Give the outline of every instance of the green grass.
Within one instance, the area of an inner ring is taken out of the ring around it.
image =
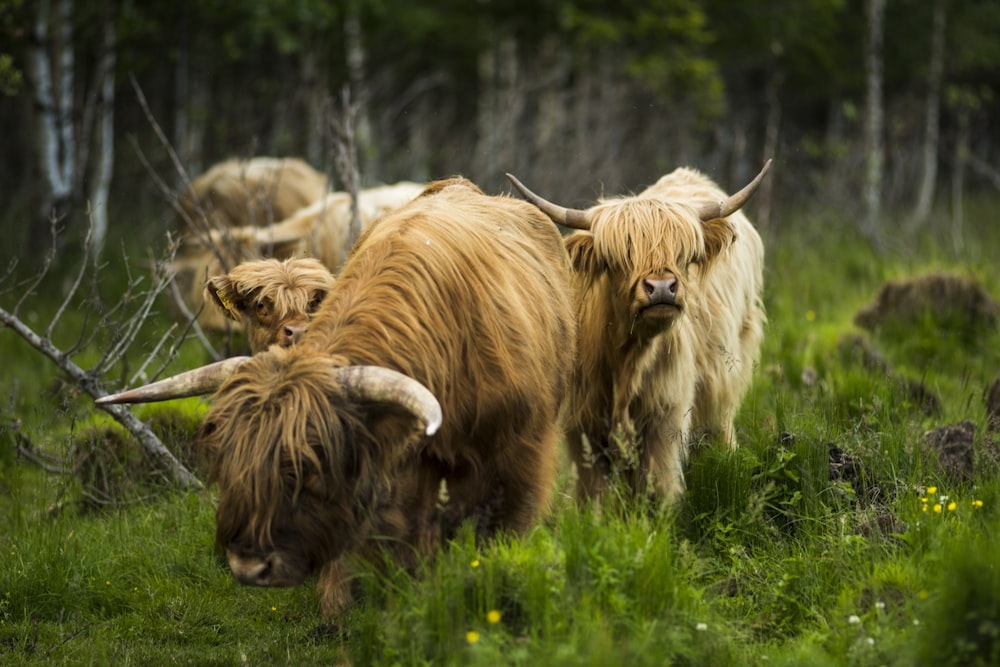
[[[184,493],[136,485],[116,508],[82,503],[79,478],[47,473],[16,455],[10,421],[0,420],[0,660],[3,664],[386,665],[988,665],[1000,662],[1000,467],[986,425],[984,390],[1000,372],[1000,331],[953,331],[933,317],[900,331],[862,332],[851,323],[855,311],[873,298],[883,280],[938,269],[973,275],[998,299],[999,272],[987,248],[1000,248],[1000,233],[989,224],[992,201],[968,203],[969,220],[982,221],[960,254],[950,251],[950,237],[930,235],[878,256],[859,240],[850,221],[795,217],[768,238],[767,303],[770,320],[760,368],[737,422],[741,446],[735,453],[707,445],[692,451],[684,500],[669,512],[642,505],[577,506],[569,496],[571,470],[562,475],[552,514],[529,534],[478,544],[465,532],[413,577],[391,566],[359,573],[362,600],[334,622],[320,616],[312,584],[289,590],[257,590],[236,585],[213,549],[213,489]],[[109,421],[57,380],[58,374],[10,333],[0,331],[0,353],[6,362],[1,399],[18,389],[13,411],[37,447],[63,456],[80,451],[82,442],[112,443]],[[955,480],[922,447],[925,431],[967,419],[977,426],[973,469],[969,476]],[[172,425],[168,442],[188,437],[205,404],[193,399],[139,414]],[[865,366],[844,339],[859,334],[893,367],[893,377]],[[920,383],[938,398],[939,410],[928,411],[904,383]],[[41,301],[35,318],[42,323],[55,306]],[[191,349],[176,363],[189,366],[199,355]],[[126,462],[108,473],[138,475]],[[66,316],[70,339],[80,314]]]

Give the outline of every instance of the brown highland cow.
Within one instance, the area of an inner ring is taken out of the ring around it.
[[[317,572],[322,610],[335,614],[350,599],[348,555],[355,553],[377,560],[383,550],[408,566],[429,555],[466,520],[481,536],[528,529],[547,509],[555,480],[558,456],[558,406],[572,367],[576,328],[568,260],[556,226],[532,205],[506,196],[488,197],[469,181],[457,178],[433,183],[417,199],[374,225],[360,240],[300,342],[289,348],[275,347],[247,359],[232,359],[130,392],[106,398],[101,402],[135,402],[203,392],[221,384],[200,432],[200,442],[214,457],[211,477],[219,486],[216,537],[234,576],[244,584],[292,587]],[[221,366],[227,379],[213,374]]]
[[[243,326],[252,355],[265,350],[272,344],[288,347],[297,341],[334,283],[334,277],[322,263],[312,258],[299,257],[284,260],[266,259],[241,263],[228,274],[211,277],[205,287],[205,302]]]

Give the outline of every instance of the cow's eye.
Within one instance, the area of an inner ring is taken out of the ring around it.
[[[325,297],[324,291],[319,293],[315,294],[308,304],[307,309],[309,313],[314,313],[319,307]]]

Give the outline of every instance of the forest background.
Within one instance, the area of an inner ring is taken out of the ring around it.
[[[874,241],[898,235],[880,228],[885,210],[905,214],[904,232],[917,232],[925,224],[962,226],[962,195],[999,185],[1000,4],[983,0],[787,0],[764,3],[729,0],[501,0],[421,2],[390,0],[139,3],[134,1],[0,0],[0,195],[5,256],[41,251],[53,213],[67,230],[93,220],[100,240],[107,236],[161,242],[173,211],[157,177],[176,190],[184,183],[170,159],[171,148],[191,179],[228,156],[297,155],[336,177],[333,124],[350,96],[362,185],[464,174],[490,192],[508,189],[502,173],[510,171],[553,200],[581,206],[606,193],[637,191],[677,165],[693,165],[733,190],[748,180],[769,156],[777,160],[754,211],[761,229],[793,223],[782,214],[795,208],[834,209]],[[933,203],[947,202],[934,220]]]

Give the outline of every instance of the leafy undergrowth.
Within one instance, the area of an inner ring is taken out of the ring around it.
[[[670,511],[625,503],[577,506],[570,496],[573,471],[565,470],[549,519],[526,535],[479,543],[463,532],[415,577],[394,569],[359,573],[361,600],[339,619],[322,618],[311,584],[288,590],[257,590],[236,585],[213,547],[213,490],[185,493],[132,489],[112,505],[81,504],[79,476],[47,473],[13,454],[15,436],[9,425],[0,425],[0,663],[13,664],[665,665],[988,665],[1000,662],[1000,458],[984,401],[987,387],[1000,372],[1000,331],[957,331],[929,316],[907,326],[871,331],[853,325],[854,312],[873,299],[882,281],[944,268],[975,276],[997,297],[998,274],[988,258],[969,253],[980,247],[1000,247],[994,231],[962,256],[950,256],[932,242],[886,258],[876,256],[848,232],[814,224],[768,240],[767,300],[770,319],[761,365],[737,423],[741,446],[733,452],[707,442],[692,450],[684,499]],[[68,420],[25,420],[40,446],[66,453],[94,441],[105,422],[85,418],[79,406],[61,408]],[[173,428],[172,448],[188,437],[204,405],[193,401],[143,414]],[[143,469],[107,467],[106,479],[139,477]],[[26,408],[44,412],[47,400]]]

